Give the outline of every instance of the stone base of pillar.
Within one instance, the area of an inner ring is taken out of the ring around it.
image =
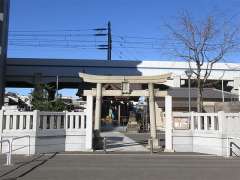
[[[162,146],[161,148],[159,139],[155,138],[153,138],[152,141],[153,150],[158,151],[162,151]],[[151,149],[151,139],[149,139],[148,142],[147,148],[150,149]]]
[[[174,149],[164,149],[164,152],[175,152]]]
[[[103,137],[100,136],[100,131],[98,130],[94,130],[93,145],[93,149],[96,150],[102,150],[103,148]]]
[[[85,150],[83,151],[85,152],[94,152],[94,149],[87,149]]]

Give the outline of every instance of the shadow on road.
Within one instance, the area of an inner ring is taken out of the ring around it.
[[[142,145],[142,144],[134,142],[132,143],[124,143],[110,144],[107,145],[107,148],[113,148],[126,147],[134,146],[138,145]]]
[[[28,161],[23,162],[19,162],[15,163],[16,167],[13,166],[13,168],[6,172],[2,174],[0,174],[0,179],[9,179],[13,180],[22,177],[31,172],[35,169],[46,163],[46,162],[55,157],[57,153],[53,153],[52,155],[48,156],[47,156],[44,154],[42,154]]]

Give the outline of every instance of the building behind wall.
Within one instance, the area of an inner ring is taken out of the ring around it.
[[[213,112],[223,110],[219,105],[220,104],[224,101],[225,103],[228,102],[228,104],[232,104],[232,103],[236,104],[233,106],[238,106],[238,109],[240,109],[240,106],[235,103],[238,101],[239,96],[233,93],[219,90],[214,88],[204,88],[203,92],[204,110],[204,111],[209,112]],[[169,95],[173,97],[173,111],[178,111],[187,112],[189,111],[188,96],[189,91],[188,88],[180,87],[182,88],[176,88],[172,87],[174,88],[170,88],[167,90]],[[191,88],[191,111],[196,111],[197,109],[197,88]],[[158,107],[162,108],[164,112],[164,99],[162,98],[158,98],[156,99],[158,106]],[[218,108],[216,109],[215,104],[218,104]]]
[[[9,1],[7,0],[0,0],[0,107],[3,105],[4,101],[5,84],[4,80],[5,82],[4,76],[5,78],[5,66],[7,54],[7,43],[8,25],[8,19],[9,5]]]

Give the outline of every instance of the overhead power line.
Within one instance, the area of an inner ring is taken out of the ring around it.
[[[45,33],[37,34],[31,34],[15,33],[10,33],[9,36],[12,37],[60,37],[71,36],[69,37],[78,36],[93,36],[96,34],[75,34],[71,33],[70,35],[70,33],[66,34],[68,33],[62,34],[52,34],[54,33],[49,34]]]
[[[113,34],[113,37],[116,37],[122,39],[139,39],[144,40],[142,39],[148,40],[146,39],[151,40],[156,40],[165,41],[169,41],[169,39],[167,38],[163,38],[153,37],[139,36],[133,36],[119,35]]]
[[[53,45],[49,44],[20,44],[10,43],[11,46],[15,46],[26,47],[45,47],[60,48],[71,48],[71,49],[73,48],[80,49],[78,48],[83,49],[96,49],[96,47],[95,46],[91,46],[75,45],[68,45],[52,44]]]
[[[80,32],[89,31],[93,31],[97,29],[81,29],[77,28],[75,29],[56,29],[48,30],[50,29],[46,30],[9,30],[9,33],[20,33],[24,32],[29,33],[29,32],[33,33],[46,32]]]
[[[146,51],[146,53],[150,51],[154,51],[159,52],[163,50],[172,50],[174,45],[178,44],[175,42],[169,42],[168,39],[153,37],[132,36],[112,35],[111,28],[111,24],[109,21],[107,27],[103,27],[91,29],[76,29],[54,30],[36,30],[38,31],[30,30],[18,30],[9,32],[9,47],[26,47],[41,48],[50,47],[48,48],[88,49],[95,50],[93,49],[103,50],[107,50],[107,59],[110,60],[112,59],[112,50],[115,49],[114,54],[120,57],[127,57],[133,59],[139,59],[137,56],[142,53],[135,53],[136,51],[141,52]]]

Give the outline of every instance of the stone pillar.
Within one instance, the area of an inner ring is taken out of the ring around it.
[[[153,147],[155,148],[159,147],[159,142],[157,138],[156,127],[156,119],[155,106],[154,91],[154,87],[153,83],[149,83],[148,85],[149,97],[149,107],[150,123],[150,131],[151,137],[153,141]]]
[[[171,152],[175,151],[173,149],[173,140],[172,142],[173,136],[172,138],[173,134],[172,132],[173,128],[172,111],[172,97],[170,96],[166,96],[165,99],[165,119],[166,123],[165,132],[165,151],[167,152]]]
[[[9,1],[5,0],[0,0],[0,110],[4,103],[5,85],[5,68],[7,53],[7,46],[8,28],[9,10]]]
[[[101,126],[101,113],[102,97],[102,85],[101,83],[97,83],[96,98],[95,114],[95,125],[94,129],[96,130],[100,130]]]
[[[87,118],[86,133],[86,141],[85,146],[86,150],[92,150],[93,146],[92,148],[93,141],[92,143],[93,139],[93,126],[92,128],[93,122],[93,96],[87,96]]]

